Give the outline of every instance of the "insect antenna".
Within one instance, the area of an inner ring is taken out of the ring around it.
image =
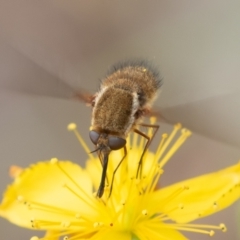
[[[90,152],[89,153],[89,154],[94,153],[101,149],[101,147],[99,147],[94,150]]]

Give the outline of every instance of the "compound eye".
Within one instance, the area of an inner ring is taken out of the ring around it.
[[[112,150],[117,150],[125,146],[126,142],[126,140],[122,138],[114,136],[109,136],[108,142],[109,146],[111,149]]]
[[[89,136],[92,142],[96,145],[98,141],[100,134],[98,132],[94,131],[90,131],[89,134]]]

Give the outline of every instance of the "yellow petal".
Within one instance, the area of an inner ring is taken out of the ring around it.
[[[131,237],[131,233],[126,231],[127,232],[121,231],[111,231],[108,230],[104,231],[100,231],[97,233],[91,238],[89,239],[98,240],[106,239],[123,240],[129,240],[133,239]]]
[[[92,186],[89,175],[79,166],[68,161],[59,161],[54,160],[46,162],[41,162],[26,169],[16,178],[14,182],[6,191],[0,207],[0,215],[12,222],[18,225],[31,228],[32,227],[42,229],[59,229],[59,226],[66,225],[72,221],[76,221],[76,215],[80,213],[75,211],[81,211],[81,214],[86,214],[89,216],[95,216],[98,212],[90,205],[92,201],[96,201],[92,194]]]
[[[154,192],[152,196],[153,206],[154,211],[158,211],[164,213],[170,217],[171,219],[181,223],[188,222],[217,212],[227,207],[240,198],[240,163],[237,164],[220,171],[208,174],[202,176],[187,180],[178,183]]]
[[[88,160],[86,163],[86,169],[88,172],[91,178],[92,182],[93,185],[95,190],[98,189],[101,177],[102,167],[99,159],[95,159],[93,160]]]
[[[167,224],[162,223],[158,222],[156,223],[152,223],[149,221],[148,223],[144,222],[140,223],[136,226],[134,231],[137,236],[139,236],[139,239],[144,240],[144,239],[149,240],[147,239],[156,240],[160,239],[167,240],[187,240],[187,238],[178,231],[174,229],[169,228]]]
[[[45,238],[47,238],[49,240],[59,240],[60,239],[59,236],[60,235],[59,231],[47,231],[44,237]]]
[[[47,238],[45,239],[49,240],[58,240],[60,239],[59,235],[60,237],[60,232],[58,231],[47,231],[44,236],[43,238],[40,238],[36,236],[31,237],[30,240],[38,240]]]

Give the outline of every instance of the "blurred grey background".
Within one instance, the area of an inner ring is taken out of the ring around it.
[[[167,165],[163,180],[164,185],[205,173],[217,170],[237,162],[240,157],[240,94],[240,0],[193,1],[189,0],[175,1],[171,0],[147,1],[142,0],[118,1],[35,0],[0,0],[0,159],[1,163],[0,174],[0,193],[11,181],[8,175],[9,166],[13,164],[25,167],[34,162],[51,158],[68,159],[83,164],[87,156],[80,147],[73,134],[67,131],[66,127],[69,122],[76,122],[83,137],[92,146],[88,138],[91,112],[81,103],[62,98],[67,92],[64,82],[76,89],[80,87],[92,92],[97,90],[99,82],[111,65],[121,60],[136,58],[148,59],[158,66],[164,81],[160,96],[154,105],[163,111],[164,116],[174,122],[180,122],[195,133]],[[221,240],[239,240],[238,232],[240,215],[238,203],[226,210],[199,222],[217,224],[224,222],[229,230],[225,233],[217,232],[214,239]],[[36,233],[12,225],[4,219],[0,219],[1,239],[28,239]],[[187,233],[188,237],[195,240],[209,239],[209,236]],[[172,127],[166,124],[161,124],[161,132],[167,131]]]

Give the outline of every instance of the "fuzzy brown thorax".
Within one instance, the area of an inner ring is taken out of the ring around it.
[[[117,69],[107,76],[102,82],[101,87],[95,98],[92,114],[92,127],[90,128],[101,132],[112,133],[125,138],[127,135],[141,119],[144,112],[148,111],[156,95],[159,86],[159,82],[151,71],[144,66],[137,65],[135,66],[127,66]]]
[[[139,109],[139,104],[136,100],[136,94],[126,91],[122,89],[111,87],[105,87],[100,92],[96,99],[95,105],[93,109],[92,116],[92,124],[93,128],[108,133],[112,133],[121,136],[125,136],[129,131],[134,120],[134,113]]]

